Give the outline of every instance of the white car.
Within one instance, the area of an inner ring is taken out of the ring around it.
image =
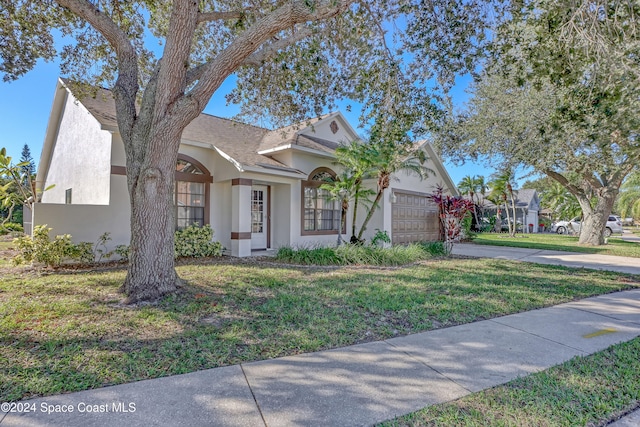
[[[581,226],[581,220],[578,216],[570,221],[559,221],[553,224],[550,231],[560,234],[567,234],[568,232],[579,233]],[[623,234],[622,222],[616,216],[610,215],[608,219],[604,233],[604,236],[607,237],[611,236],[611,234],[616,233]]]

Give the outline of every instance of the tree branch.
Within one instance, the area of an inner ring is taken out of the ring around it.
[[[278,53],[279,51],[296,43],[310,36],[314,32],[309,28],[303,28],[289,37],[275,41],[275,42],[265,46],[260,50],[250,55],[243,61],[242,65],[247,66],[258,67]]]
[[[542,171],[550,177],[558,182],[576,197],[583,196],[585,195],[584,191],[580,188],[572,184],[561,174],[550,169],[546,169]]]
[[[119,58],[122,56],[135,56],[135,50],[129,38],[125,32],[121,30],[111,18],[87,0],[55,0],[59,5],[68,9],[81,18],[85,20],[107,40],[115,50]]]
[[[242,18],[245,14],[245,12],[200,12],[197,19],[197,23],[201,23],[206,22],[222,20],[238,19]]]
[[[125,139],[130,136],[134,125],[136,116],[135,99],[139,88],[137,79],[138,75],[138,56],[135,49],[128,36],[109,16],[97,8],[87,0],[55,0],[60,6],[68,9],[73,13],[86,21],[107,40],[116,52],[118,64],[118,76],[114,90],[118,123],[121,133]]]
[[[178,108],[184,107],[183,103],[190,104],[189,121],[200,113],[214,92],[231,73],[244,64],[245,60],[269,39],[279,32],[300,23],[327,20],[338,15],[346,10],[355,0],[319,0],[314,3],[314,7],[310,7],[307,0],[294,0],[286,3],[260,19],[241,34],[215,58],[205,65],[203,69],[199,74],[200,79],[193,89],[182,98],[180,102],[176,102],[173,107]]]

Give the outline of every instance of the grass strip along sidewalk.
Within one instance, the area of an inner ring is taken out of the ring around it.
[[[269,262],[223,260],[182,263],[176,270],[186,283],[181,293],[164,298],[157,304],[123,307],[118,289],[125,276],[124,269],[105,271],[69,271],[49,274],[7,270],[0,282],[0,401],[12,401],[38,395],[48,395],[196,371],[209,368],[339,347],[481,320],[557,304],[586,297],[640,286],[640,277],[608,272],[599,272],[488,259],[454,259],[426,261],[403,267],[299,267]]]
[[[517,379],[500,386],[466,396],[450,403],[435,405],[402,417],[382,423],[378,427],[421,426],[445,426],[449,427],[494,426],[540,427],[551,426],[601,426],[640,406],[640,337],[628,342],[612,346],[605,350],[585,357],[577,357],[563,364],[529,376]]]
[[[507,234],[485,233],[480,233],[472,240],[475,244],[526,248],[546,250],[563,251],[607,255],[622,256],[640,258],[640,243],[622,240],[620,237],[610,237],[606,245],[598,246],[578,245],[578,237],[572,236],[543,233],[533,234],[517,234],[515,238],[511,238]]]

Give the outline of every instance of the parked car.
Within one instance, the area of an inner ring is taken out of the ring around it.
[[[578,233],[581,228],[581,219],[577,217],[569,221],[559,221],[553,224],[550,231],[560,234],[566,234],[571,231],[571,232]],[[622,223],[619,217],[613,215],[609,215],[604,234],[605,238],[611,236],[611,234],[616,233],[622,234],[623,232]]]

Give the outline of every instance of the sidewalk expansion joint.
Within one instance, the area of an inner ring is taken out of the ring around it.
[[[397,351],[407,356],[411,359],[428,368],[450,381],[467,391],[469,395],[474,392],[463,385],[457,382],[455,379],[451,378],[444,373],[433,367],[409,353],[405,351],[399,349],[398,347],[386,340],[382,341],[391,347],[393,347]]]
[[[242,372],[250,392],[252,396],[261,418],[263,422],[265,427],[268,427],[266,420],[258,402],[254,392],[244,369],[243,364],[239,364],[239,366]]]
[[[502,323],[494,319],[489,319],[487,320],[510,328],[527,334],[565,347],[582,353],[584,355],[591,354],[587,350],[579,348],[574,347],[558,341],[553,340],[548,338],[526,330],[508,324]]]

